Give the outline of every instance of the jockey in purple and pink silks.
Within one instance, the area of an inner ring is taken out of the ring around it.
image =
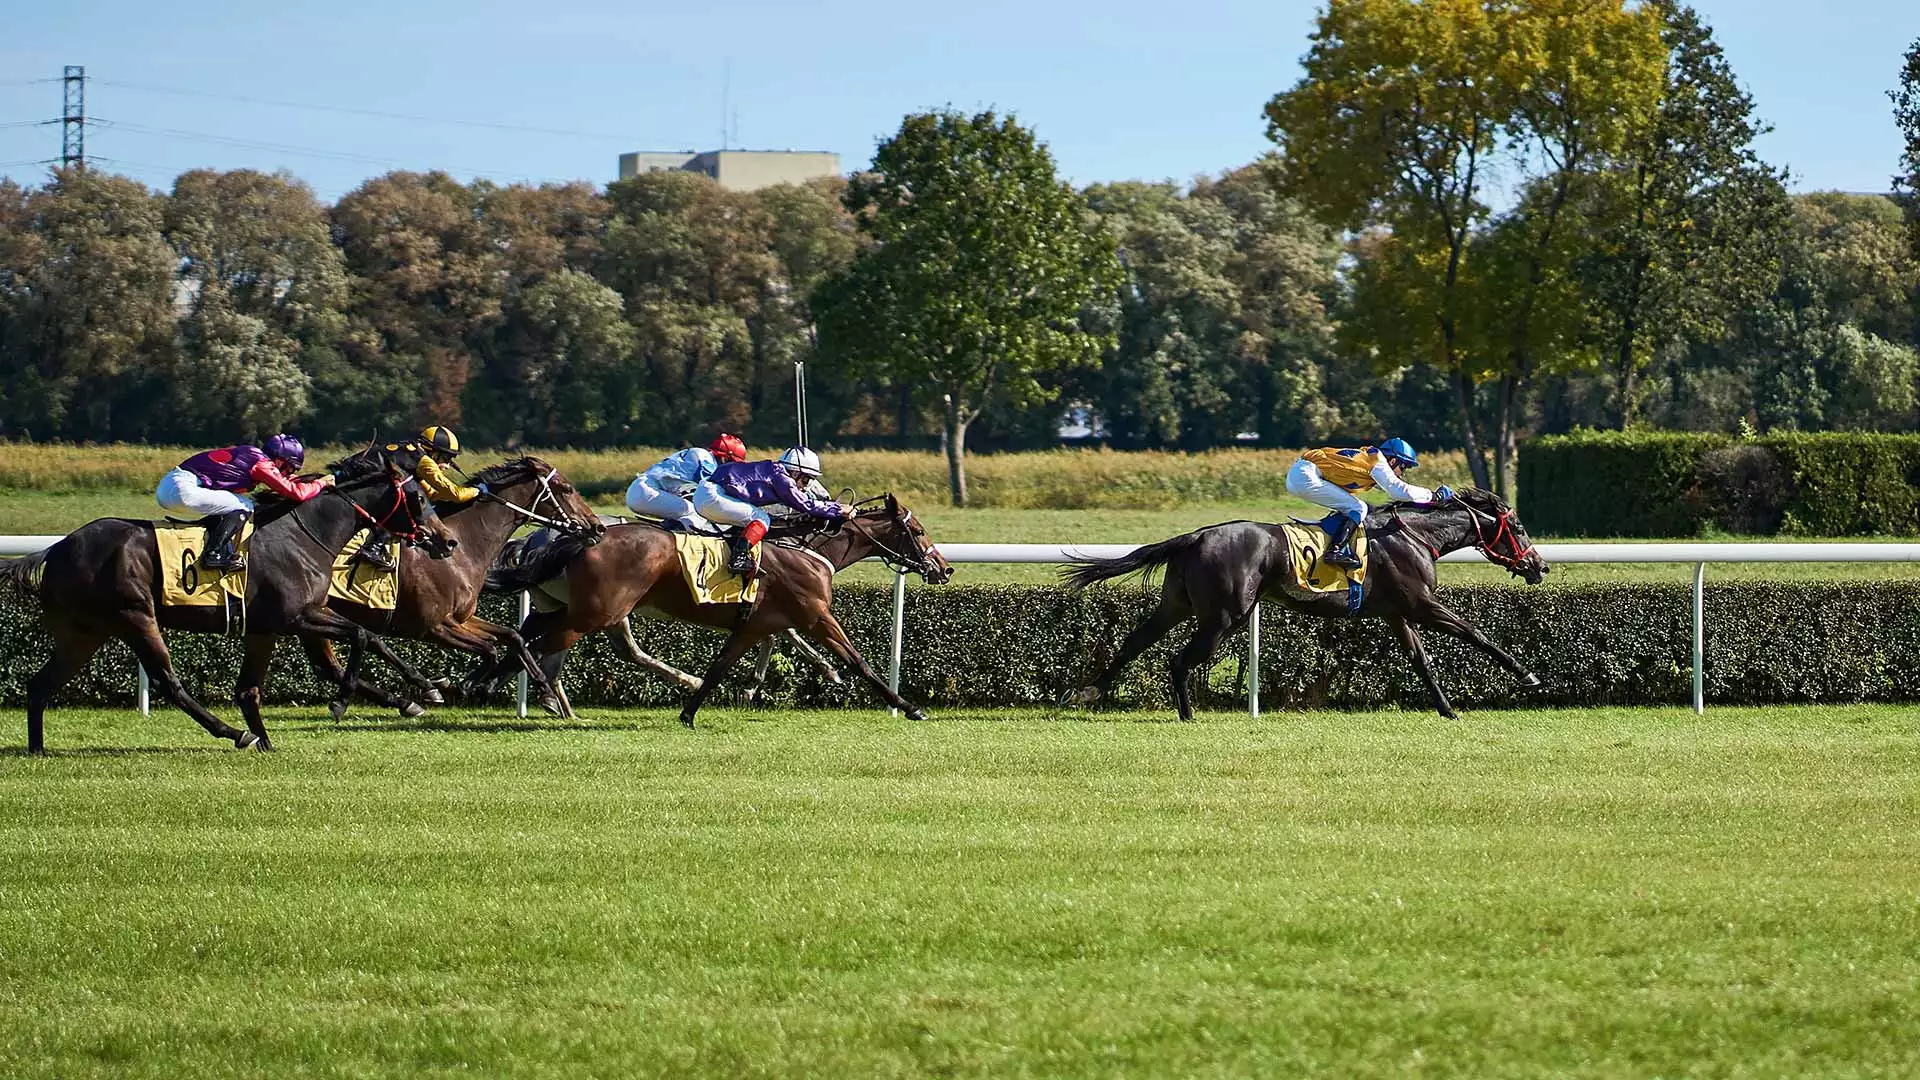
[[[246,493],[261,485],[295,501],[305,501],[323,492],[334,481],[331,476],[309,482],[292,478],[304,462],[305,448],[296,437],[280,434],[267,439],[263,448],[245,444],[205,451],[189,458],[163,476],[154,494],[163,510],[208,519],[208,539],[199,562],[208,569],[225,572],[243,564],[234,544],[255,506]]]
[[[753,570],[751,546],[763,538],[771,522],[771,515],[762,507],[775,505],[787,507],[806,515],[829,520],[843,520],[851,515],[851,509],[836,501],[817,499],[801,486],[816,481],[821,474],[818,456],[804,447],[791,447],[776,461],[732,462],[718,465],[709,480],[696,488],[691,503],[704,518],[723,525],[742,527],[740,532],[728,535],[731,550],[730,568],[742,574]]]

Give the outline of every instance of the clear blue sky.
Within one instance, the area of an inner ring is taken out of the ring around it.
[[[1010,109],[1038,131],[1074,181],[1190,177],[1247,162],[1266,149],[1260,106],[1295,79],[1316,4],[1295,0],[1216,0],[1202,4],[980,0],[945,5],[767,1],[697,3],[463,0],[335,0],[327,5],[224,0],[172,5],[142,0],[14,1],[0,36],[0,163],[57,157],[59,128],[3,126],[59,115],[59,83],[45,82],[69,62],[87,65],[90,114],[120,124],[88,131],[89,155],[160,188],[187,167],[290,169],[330,200],[388,168],[439,169],[506,180],[612,179],[621,150],[711,148],[721,140],[723,93],[737,114],[737,147],[835,150],[854,169],[907,112],[937,105]],[[1920,33],[1920,4],[1912,0],[1701,0],[1702,9],[1773,132],[1761,143],[1764,156],[1792,168],[1797,189],[1885,190],[1900,149],[1886,97],[1905,49]],[[252,104],[235,98],[264,99],[582,133],[549,134]],[[0,173],[33,180],[40,167],[8,163]],[[208,96],[168,95],[141,86],[195,91]]]

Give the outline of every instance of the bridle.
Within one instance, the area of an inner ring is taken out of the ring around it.
[[[1491,562],[1516,574],[1520,574],[1519,564],[1536,549],[1530,540],[1522,545],[1519,532],[1514,528],[1514,516],[1512,510],[1503,510],[1495,514],[1487,514],[1456,496],[1452,501],[1467,512],[1474,531],[1473,547]],[[1436,561],[1442,553],[1437,546],[1411,527],[1395,507],[1393,515],[1404,533],[1420,543]],[[1502,552],[1498,546],[1504,541],[1508,550]]]
[[[1535,550],[1530,540],[1522,545],[1519,533],[1513,528],[1513,514],[1511,510],[1501,510],[1497,515],[1488,515],[1462,500],[1455,500],[1468,510],[1475,532],[1475,547],[1490,561],[1518,575],[1520,563]],[[1483,524],[1483,518],[1492,518],[1491,538]],[[1508,550],[1502,553],[1497,547],[1504,539]]]
[[[377,517],[339,488],[338,483],[328,486],[326,492],[339,496],[349,504],[358,516],[374,528],[383,528],[409,544],[419,544],[426,536],[419,517],[414,514],[405,491],[405,484],[412,478],[389,476],[394,503],[383,516]],[[324,549],[327,545],[297,513],[293,518],[305,534]],[[406,527],[404,531],[391,524],[394,518],[403,512],[407,515]]]
[[[552,489],[552,483],[559,470],[551,466],[543,473],[533,470],[539,481],[539,488],[529,507],[523,507],[489,490],[481,497],[505,506],[519,515],[523,522],[529,522],[570,534],[590,533],[592,526],[575,522],[570,519],[557,494]],[[537,511],[544,501],[552,503],[556,517],[550,518]]]
[[[897,550],[885,542],[875,533],[870,531],[866,533],[868,541],[880,550],[879,558],[896,574],[915,573],[925,577],[934,570],[928,561],[926,548],[916,545],[917,550],[910,553]],[[898,514],[891,519],[911,535],[911,531],[905,528],[913,521],[912,511],[904,507],[898,507]],[[854,504],[857,516],[859,508],[884,500],[886,496],[882,494]]]

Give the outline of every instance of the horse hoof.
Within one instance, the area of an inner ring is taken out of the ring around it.
[[[428,689],[423,696],[423,701],[427,704],[442,705],[446,704],[446,700],[441,690],[437,687]]]
[[[553,695],[544,695],[539,698],[539,704],[543,711],[555,717],[565,718],[566,712],[563,706],[557,697]]]
[[[348,713],[348,705],[344,702],[337,701],[330,704],[329,708],[332,720],[336,723],[343,721]]]
[[[425,715],[427,711],[420,703],[409,701],[400,710],[401,715],[406,718],[412,719]]]
[[[247,749],[263,741],[251,731],[244,731],[233,738],[236,749]]]
[[[829,669],[826,673],[825,678],[828,683],[835,686],[844,685],[845,681],[841,673],[837,670]]]
[[[680,722],[689,729],[693,729],[695,726],[693,714],[682,713],[679,718]]]
[[[931,717],[922,709],[916,707],[906,710],[905,715],[909,720],[918,721],[928,721]]]
[[[1523,688],[1535,688],[1542,685],[1542,681],[1537,674],[1532,673],[1528,673],[1519,685]]]

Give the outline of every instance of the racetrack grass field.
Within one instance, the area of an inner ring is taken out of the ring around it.
[[[937,542],[1081,543],[1148,543],[1199,527],[1238,518],[1273,521],[1290,516],[1315,517],[1318,511],[1291,497],[1257,504],[1199,504],[1172,509],[1092,509],[1070,510],[988,508],[955,509],[938,502],[911,504]],[[27,491],[0,494],[6,509],[7,533],[61,535],[95,518],[105,516],[157,517],[160,513],[150,493],[100,491],[55,493]],[[1714,564],[1708,572],[1711,581],[1774,580],[1886,580],[1920,578],[1920,563],[1840,564]],[[1601,581],[1668,582],[1691,581],[1692,566],[1683,564],[1587,564],[1556,567],[1547,580],[1548,587]],[[956,582],[1049,584],[1058,580],[1058,567],[1042,565],[965,565]],[[1505,582],[1513,579],[1494,566],[1448,565],[1441,569],[1443,582]],[[890,582],[892,574],[878,564],[856,567],[841,576],[842,581]],[[618,498],[594,500],[596,508],[607,513],[626,513]],[[1764,542],[1773,538],[1718,537],[1743,542]]]
[[[954,712],[917,724],[870,713],[706,713],[693,733],[662,712],[592,714],[582,725],[457,712],[419,726],[331,724],[304,711],[276,711],[277,755],[222,751],[177,713],[56,711],[49,719],[50,759],[0,756],[0,1074],[11,1077],[796,1075],[1879,1076],[1920,1071],[1920,709],[1849,707],[1756,710],[1500,712],[1447,722],[1414,713],[1210,715],[1189,726],[1118,713]]]

